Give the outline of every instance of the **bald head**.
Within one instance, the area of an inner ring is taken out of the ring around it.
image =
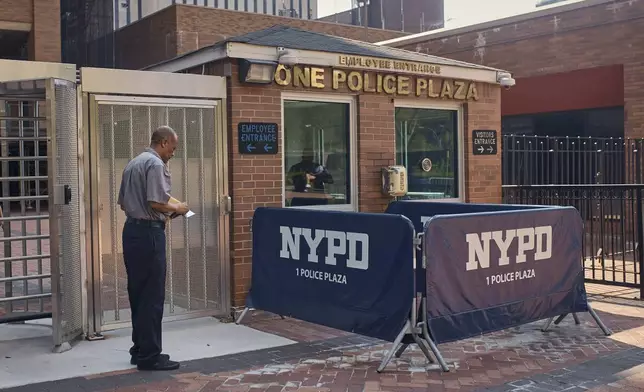
[[[177,139],[177,135],[175,131],[171,127],[167,126],[161,126],[154,131],[151,137],[151,146],[153,147],[160,144],[164,141],[169,141],[173,139]]]
[[[175,151],[178,143],[178,138],[176,133],[171,127],[167,126],[161,126],[154,131],[151,137],[151,142],[150,147],[156,151],[165,163],[170,160],[169,159],[173,157]]]

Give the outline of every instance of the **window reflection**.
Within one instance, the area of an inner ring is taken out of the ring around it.
[[[286,100],[284,104],[284,124],[285,190],[286,206],[335,205],[350,204],[350,150],[349,146],[350,132],[350,104],[344,103]]]
[[[459,178],[457,110],[446,110],[411,108],[396,108],[395,120],[396,128],[396,164],[406,166],[408,173],[408,194],[405,199],[450,199],[459,197]]]

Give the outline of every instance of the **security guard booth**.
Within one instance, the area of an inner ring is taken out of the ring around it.
[[[255,207],[274,206],[372,212],[382,212],[393,197],[474,202],[501,202],[500,105],[500,85],[509,86],[515,81],[507,71],[281,26],[275,27],[233,38],[152,66],[147,70],[225,76],[228,81],[228,122],[230,190],[232,196],[231,247],[234,304],[241,307],[250,284],[251,250],[250,223]],[[308,165],[315,178],[308,176],[305,192],[299,189],[291,174]],[[314,184],[322,177],[333,179],[320,186]]]

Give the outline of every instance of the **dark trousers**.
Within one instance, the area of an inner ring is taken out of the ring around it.
[[[150,222],[128,219],[124,226],[122,236],[123,252],[128,281],[128,292],[132,318],[133,331],[132,335],[133,345],[130,351],[131,356],[138,357],[138,364],[155,363],[162,351],[162,321],[165,297],[166,265],[166,237],[163,222]]]

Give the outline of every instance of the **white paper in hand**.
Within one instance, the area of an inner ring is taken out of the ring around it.
[[[193,211],[189,210],[185,215],[186,218],[189,218],[195,215],[195,213]]]

